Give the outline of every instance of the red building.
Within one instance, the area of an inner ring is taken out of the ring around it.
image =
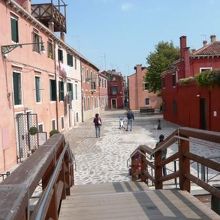
[[[108,107],[111,109],[117,109],[124,108],[124,98],[125,82],[123,77],[121,73],[120,72],[116,72],[116,70],[112,70],[110,71],[103,71],[102,74],[103,74],[107,77],[108,81]]]
[[[179,124],[179,125],[216,131],[220,131],[220,104],[219,100],[220,90],[219,86],[206,87],[198,85],[194,77],[199,74],[204,74],[203,71],[220,69],[220,41],[216,41],[216,36],[212,34],[211,41],[209,44],[205,40],[203,43],[203,47],[197,50],[192,50],[191,53],[188,46],[187,48],[187,43],[186,36],[180,37],[180,59],[174,62],[171,68],[162,73],[162,93],[164,118],[169,121]]]
[[[135,73],[129,76],[128,77],[129,98],[129,105],[130,109],[135,110],[145,109],[144,108],[155,110],[160,108],[162,102],[161,97],[154,93],[150,93],[146,88],[145,77],[147,73],[147,69],[146,67],[142,67],[142,65],[137,65],[133,68],[135,69]]]

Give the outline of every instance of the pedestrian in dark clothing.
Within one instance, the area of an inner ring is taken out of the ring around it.
[[[162,161],[166,159],[167,152],[167,148],[163,149],[161,151],[161,159]],[[157,142],[156,147],[157,148],[159,144],[160,143],[164,141],[164,136],[162,133],[159,137],[159,142]],[[164,164],[163,169],[163,175],[166,176],[167,174],[166,166]]]
[[[100,132],[101,128],[100,130],[102,123],[101,117],[100,119],[98,112],[97,115],[96,113],[93,121],[93,122],[95,126],[96,136],[96,138],[100,137]]]
[[[134,115],[132,111],[129,109],[127,113],[127,127],[126,131],[130,130],[129,129],[129,127],[131,132],[132,130],[132,124],[134,119]]]

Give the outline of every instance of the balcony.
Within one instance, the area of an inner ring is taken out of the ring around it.
[[[37,4],[32,4],[31,7],[31,14],[38,20],[47,27],[49,28],[49,23],[52,22],[54,23],[54,32],[65,32],[66,34],[66,7],[67,5],[62,1],[61,0],[62,4],[60,4],[60,0],[57,5],[53,4],[53,0],[51,0],[51,3]]]

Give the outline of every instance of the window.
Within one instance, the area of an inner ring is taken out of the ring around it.
[[[75,56],[75,71],[77,68],[77,60]]]
[[[60,49],[58,49],[58,61],[63,62],[63,51]]]
[[[38,124],[38,131],[39,133],[43,132],[43,124]]]
[[[79,115],[77,111],[76,116],[76,122],[79,122]]]
[[[21,105],[22,103],[21,85],[21,74],[16,72],[13,72],[13,82],[14,98],[14,105]]]
[[[105,80],[105,88],[107,88],[107,80]]]
[[[61,128],[64,129],[64,117],[61,117]]]
[[[18,18],[15,16],[11,16],[11,38],[13,42],[18,43],[19,41],[18,26]]]
[[[50,100],[52,101],[56,101],[56,81],[54,80],[50,80]]]
[[[64,101],[64,83],[65,82],[61,81],[59,83],[59,99],[60,101]]]
[[[96,90],[96,82],[91,82],[91,90]]]
[[[69,54],[67,54],[67,65],[72,67],[73,65],[73,56]]]
[[[67,90],[69,97],[72,102],[73,99],[73,84],[71,83],[67,83]]]
[[[48,58],[54,59],[54,50],[52,41],[48,41],[47,49],[48,53]]]
[[[145,98],[145,105],[149,105],[149,100],[150,102],[149,98]]]
[[[79,85],[75,84],[75,99],[78,100],[78,86]]]
[[[213,67],[201,67],[200,69],[200,73],[210,70],[211,72],[212,68]]]
[[[176,74],[172,74],[172,85],[173,87],[176,86]]]
[[[112,95],[117,95],[118,93],[118,88],[116,87],[112,87],[112,92],[111,90]]]
[[[42,40],[40,36],[39,36],[37,32],[34,31],[33,34],[33,44],[34,42],[33,47],[33,51],[35,51],[39,53],[41,52],[41,44]]]
[[[55,130],[56,128],[56,120],[54,118],[52,121],[52,130]]]
[[[143,82],[143,88],[144,90],[148,90],[147,86],[148,86],[147,82]]]
[[[36,102],[40,102],[41,100],[40,85],[40,77],[37,77],[36,75],[35,80],[35,94]]]

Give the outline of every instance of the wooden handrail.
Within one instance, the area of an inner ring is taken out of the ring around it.
[[[37,213],[39,207],[43,197],[47,196],[47,203],[45,204],[45,215],[47,219],[51,218],[58,219],[58,215],[59,207],[56,205],[69,194],[69,190],[73,183],[73,160],[69,151],[69,147],[65,145],[64,135],[60,134],[55,134],[48,141],[37,150],[12,173],[5,181],[0,184],[0,211],[2,219],[8,219],[12,220],[19,219],[25,220],[29,219],[33,219],[33,213]],[[38,201],[38,204],[34,208],[33,212],[30,212],[29,205],[29,200],[39,184],[40,182],[42,185],[42,189],[41,196]],[[52,189],[51,193],[47,194],[48,188]],[[59,190],[61,190],[62,196],[56,196],[59,194]],[[53,185],[50,184],[53,179]]]
[[[199,143],[199,140],[206,141],[204,147],[208,148],[210,143],[220,143],[220,132],[215,132],[196,129],[183,127],[176,130],[163,141],[164,142],[159,143],[156,149],[149,149],[149,147],[145,145],[141,145],[135,150],[131,156],[131,161],[135,161],[134,165],[133,163],[131,174],[134,174],[137,178],[141,175],[141,179],[148,183],[148,179],[152,181],[155,185],[156,189],[163,189],[163,182],[170,180],[179,178],[179,185],[181,190],[185,190],[190,191],[191,186],[190,185],[191,181],[203,188],[212,194],[216,194],[216,196],[220,198],[220,190],[219,190],[202,180],[197,177],[193,176],[190,172],[190,165],[192,162],[196,162],[206,167],[216,171],[220,173],[220,163],[204,157],[194,154],[190,150],[190,143]],[[169,157],[164,160],[161,160],[161,154],[162,150],[168,148],[178,140],[178,151]],[[162,175],[162,167],[174,161],[178,161],[179,167],[169,174],[165,176]],[[147,159],[154,154],[154,163]],[[155,171],[150,173],[148,172],[148,166]],[[139,151],[141,151],[141,155],[138,156]],[[132,179],[135,180],[136,179],[132,175]],[[142,155],[145,154],[145,157]]]

